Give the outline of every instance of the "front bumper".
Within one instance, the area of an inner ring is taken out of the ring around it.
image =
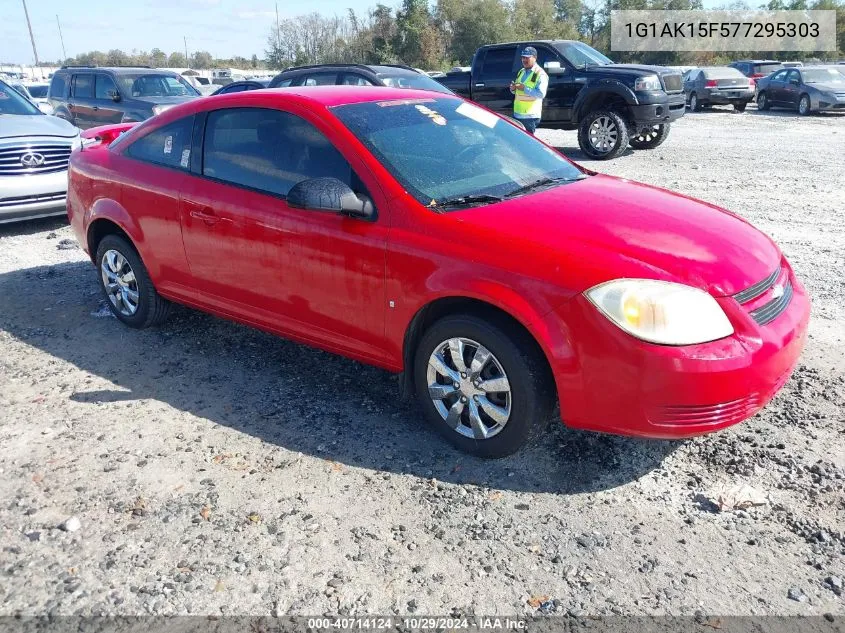
[[[570,427],[616,434],[665,439],[690,437],[718,430],[741,422],[763,408],[786,382],[795,366],[804,345],[810,312],[809,296],[786,264],[785,266],[794,291],[788,307],[774,320],[763,326],[757,324],[746,309],[731,297],[717,299],[734,325],[735,332],[732,336],[708,343],[688,346],[663,346],[643,342],[628,335],[596,311],[586,298],[580,295],[558,311],[558,316],[569,325],[570,336],[576,347],[577,363],[568,362],[555,371],[563,421]]]
[[[0,223],[4,223],[36,218],[66,214],[66,197],[68,176],[66,170],[52,173],[27,175],[5,176],[0,177]]]
[[[643,102],[651,99],[650,95],[646,97],[640,96],[641,104],[629,106],[633,121],[638,125],[653,125],[675,121],[684,115],[686,108],[686,101],[684,92],[667,95],[661,92],[659,99],[653,99],[654,102]]]

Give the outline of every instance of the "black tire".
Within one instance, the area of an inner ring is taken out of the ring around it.
[[[652,126],[647,133],[631,137],[629,141],[630,146],[636,150],[647,150],[656,148],[664,142],[668,137],[670,130],[670,123],[656,125]]]
[[[702,108],[702,104],[698,98],[696,93],[692,92],[690,96],[689,101],[690,110],[694,112],[700,112]]]
[[[757,96],[757,104],[758,110],[762,111],[766,111],[770,109],[770,105],[767,93],[765,91],[761,91]]]
[[[743,112],[745,111],[748,104],[747,100],[742,102],[735,102],[733,105],[735,111],[739,112]]]
[[[504,321],[488,320],[469,315],[452,315],[438,320],[424,333],[415,353],[414,366],[415,389],[426,418],[449,442],[462,451],[484,458],[498,458],[513,454],[547,427],[555,403],[553,382],[542,354],[534,341]],[[436,349],[448,340],[457,337],[468,339],[486,347],[502,367],[510,386],[510,417],[498,433],[487,439],[475,439],[461,434],[448,425],[437,409],[429,393],[427,372],[430,358]]]
[[[797,108],[799,115],[804,116],[808,116],[812,111],[811,101],[809,96],[805,93],[800,96]]]
[[[160,324],[166,319],[170,312],[172,304],[158,294],[140,257],[133,245],[121,236],[111,234],[104,237],[99,243],[95,259],[99,283],[106,302],[113,314],[127,326],[138,329],[142,329]],[[108,251],[116,251],[125,258],[134,274],[138,297],[137,309],[134,314],[128,315],[121,312],[108,296],[102,272],[103,259]]]
[[[615,158],[625,151],[629,143],[627,124],[618,113],[608,110],[597,110],[586,113],[580,122],[578,130],[578,140],[581,150],[590,158],[598,160],[607,160]],[[616,131],[615,141],[609,150],[604,151],[593,146],[590,140],[590,129],[593,124],[605,118],[606,124],[613,127]]]

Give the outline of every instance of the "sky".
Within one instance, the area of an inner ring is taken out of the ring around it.
[[[185,50],[183,37],[187,38],[188,53],[204,49],[216,57],[227,58],[238,55],[248,58],[254,53],[263,59],[270,27],[275,21],[275,2],[270,0],[73,0],[26,0],[39,59],[53,61],[63,58],[56,18],[58,14],[67,57],[93,50],[121,49],[126,52],[159,48],[168,53]],[[0,63],[32,64],[34,59],[21,0],[0,0]],[[362,12],[375,5],[377,0],[310,0],[306,3],[278,2],[279,19],[316,11],[328,15],[343,15],[349,7]]]
[[[187,38],[188,54],[204,49],[219,58],[230,58],[237,55],[249,58],[254,54],[263,59],[270,27],[275,21],[275,1],[269,0],[83,0],[26,0],[38,54],[41,61],[56,61],[64,58],[56,18],[58,14],[67,57],[95,50],[106,51],[113,49],[147,51],[157,47],[167,53],[186,50],[183,38]],[[33,64],[34,59],[21,0],[0,0],[0,63]],[[376,4],[378,0],[310,0],[306,3],[278,2],[279,19],[317,11],[325,15],[345,15],[348,7],[362,13]],[[400,0],[381,0],[385,5],[400,5]],[[704,0],[705,7],[713,7],[719,0]]]

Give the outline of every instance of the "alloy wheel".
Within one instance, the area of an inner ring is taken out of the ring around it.
[[[804,94],[801,98],[799,102],[799,114],[804,115],[808,114],[810,109],[810,101],[808,96]]]
[[[463,436],[478,440],[490,439],[502,431],[511,416],[511,387],[502,365],[491,351],[471,339],[456,337],[444,341],[434,349],[428,361],[427,378],[429,395],[437,411],[447,425]]]
[[[661,129],[661,125],[653,125],[646,131],[636,136],[633,140],[636,141],[645,143],[650,142],[654,140],[659,136]]]
[[[609,117],[605,116],[601,116],[594,120],[589,127],[588,137],[592,147],[599,152],[606,153],[611,151],[618,141],[619,131],[613,120]]]
[[[101,272],[103,284],[107,295],[114,308],[121,314],[125,316],[133,316],[138,309],[139,295],[137,282],[134,272],[126,258],[116,250],[109,250],[104,253],[101,263]]]

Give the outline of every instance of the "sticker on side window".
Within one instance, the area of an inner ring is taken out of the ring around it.
[[[456,110],[456,112],[491,129],[500,121],[499,117],[492,113],[477,107],[469,103],[462,103]]]
[[[10,97],[4,91],[0,90],[0,99],[9,99]]]
[[[164,149],[164,154],[171,154],[172,150],[173,138],[172,136],[168,136],[165,138]]]
[[[189,165],[190,153],[190,149],[185,149],[182,153],[180,163],[181,167],[187,168]]]

